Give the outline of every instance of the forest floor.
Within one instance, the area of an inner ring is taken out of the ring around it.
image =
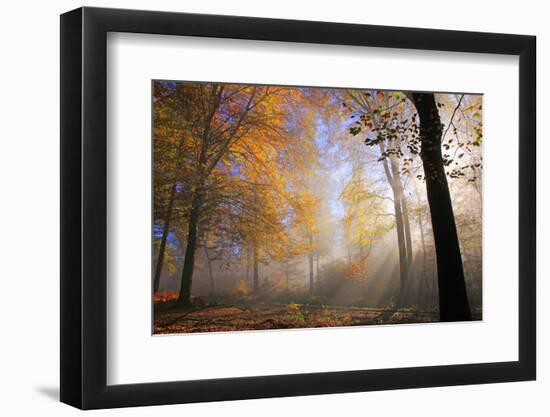
[[[154,322],[154,334],[190,333],[195,332],[221,332],[247,330],[256,330],[352,326],[386,324],[419,323],[438,322],[438,313],[434,311],[419,311],[410,309],[394,310],[371,308],[355,308],[320,306],[315,306],[292,304],[285,305],[273,304],[252,303],[245,305],[214,305],[181,310],[159,306],[155,305]],[[474,313],[474,320],[482,319],[480,312],[478,317]]]

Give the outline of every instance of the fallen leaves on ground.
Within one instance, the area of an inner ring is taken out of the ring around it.
[[[154,334],[161,334],[207,332],[224,332],[231,331],[331,327],[390,324],[409,323],[425,323],[438,321],[438,313],[433,311],[393,310],[366,308],[348,308],[313,306],[293,304],[289,305],[255,304],[248,305],[214,305],[183,310],[171,309],[156,309],[154,317]]]

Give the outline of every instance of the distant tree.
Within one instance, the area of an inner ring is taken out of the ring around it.
[[[388,114],[397,120],[393,123],[402,123],[398,119],[404,120],[407,116],[407,110],[403,105],[405,98],[401,95],[392,95],[387,92],[377,91],[345,90],[343,106],[351,113],[351,118],[356,120],[348,130],[354,136],[363,131],[365,135],[365,145],[379,149],[379,161],[383,167],[386,178],[392,192],[397,240],[399,253],[400,289],[399,303],[402,303],[413,255],[409,216],[406,197],[401,177],[402,169],[400,165],[400,159],[404,154],[402,149],[407,143],[395,135],[387,135],[386,132],[392,129],[387,122]],[[409,164],[409,159],[403,160],[404,165]]]
[[[369,254],[374,243],[394,227],[394,221],[390,213],[387,213],[384,203],[384,196],[375,189],[374,182],[368,179],[363,165],[354,169],[351,177],[343,189],[339,197],[344,206],[344,237],[350,247],[359,249],[355,257],[352,253],[349,260],[350,277],[359,281],[366,281],[366,268]]]

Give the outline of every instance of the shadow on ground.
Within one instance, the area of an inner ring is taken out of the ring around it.
[[[59,387],[49,386],[51,387],[36,387],[36,391],[45,397],[49,398],[51,400],[55,401],[59,401],[60,393]]]

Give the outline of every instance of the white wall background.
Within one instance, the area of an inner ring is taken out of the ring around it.
[[[82,5],[78,1],[63,0],[52,3],[33,1],[3,4],[1,21],[0,110],[0,173],[1,189],[0,242],[2,291],[0,305],[1,334],[0,355],[0,409],[3,415],[75,415],[78,411],[58,402],[59,274],[59,14]],[[550,285],[545,278],[550,271],[548,265],[539,261],[538,310],[539,381],[535,382],[291,398],[99,411],[96,415],[160,416],[165,415],[284,416],[303,415],[329,416],[345,413],[448,417],[469,415],[532,416],[547,415],[550,410],[547,394],[550,389],[550,363],[547,358],[550,340],[550,327],[545,323],[550,314],[550,303],[542,303],[550,294]],[[148,1],[143,0],[105,1],[89,1],[85,5],[206,13],[242,15],[467,30],[533,34],[538,36],[538,117],[540,126],[549,106],[541,98],[550,93],[550,84],[542,72],[550,73],[550,32],[543,3],[535,0],[491,2],[464,0],[458,2],[394,0],[390,2],[371,2],[350,0],[303,2],[288,0],[261,2],[252,0]],[[544,185],[550,178],[550,173],[541,169],[542,155],[550,151],[550,145],[542,140],[542,132],[539,127],[539,194],[538,257],[542,260],[550,247],[550,221],[539,214],[550,210],[550,194]]]

